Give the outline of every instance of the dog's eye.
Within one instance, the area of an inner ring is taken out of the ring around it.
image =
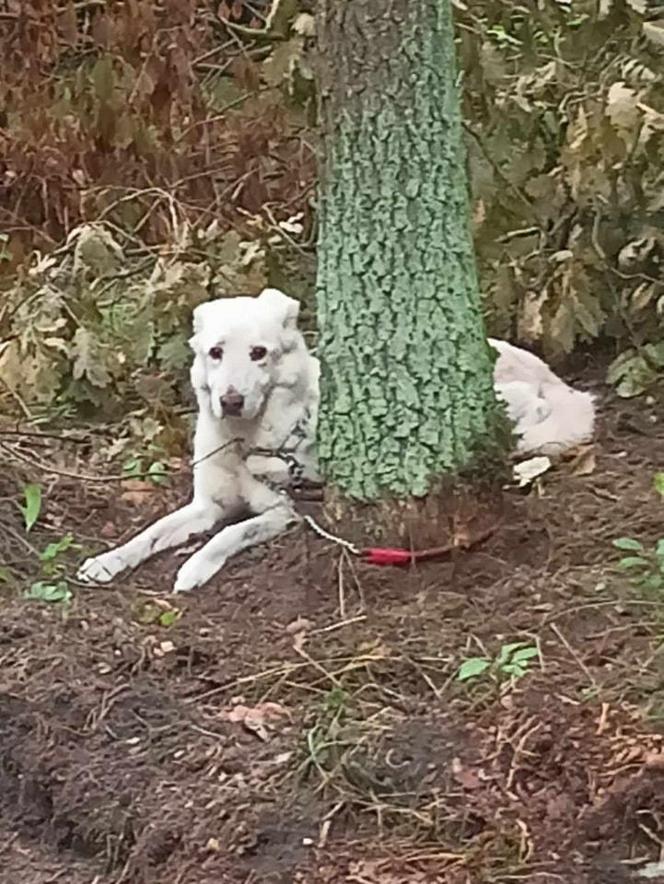
[[[214,346],[209,351],[209,355],[211,359],[218,361],[222,359],[223,355],[223,349],[218,346]]]
[[[259,361],[265,358],[267,354],[267,348],[260,346],[253,346],[250,351],[250,357],[252,361]]]

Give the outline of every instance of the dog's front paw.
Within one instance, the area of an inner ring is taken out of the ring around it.
[[[187,592],[203,585],[209,581],[220,569],[224,563],[222,562],[212,562],[208,559],[202,556],[194,555],[183,564],[176,575],[176,579],[173,590],[174,593]]]
[[[112,551],[95,557],[87,559],[79,569],[76,576],[79,581],[86,583],[104,584],[113,580],[115,576],[125,569],[125,564],[122,558],[116,553]]]

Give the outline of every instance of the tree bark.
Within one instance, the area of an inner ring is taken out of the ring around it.
[[[476,492],[450,495],[450,486],[457,491],[501,461],[509,435],[493,392],[491,352],[486,341],[472,240],[450,0],[320,0],[318,22],[321,106],[324,130],[325,159],[322,165],[317,291],[321,393],[318,445],[321,464],[330,488],[327,511],[334,520],[346,520],[355,537],[365,532],[368,518],[385,539],[421,540],[440,530],[440,521],[463,500],[477,499]]]

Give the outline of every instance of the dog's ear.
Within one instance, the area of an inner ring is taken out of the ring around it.
[[[296,330],[298,317],[300,308],[300,303],[296,300],[286,295],[280,290],[273,288],[265,288],[257,299],[268,308],[273,316],[280,321],[283,327],[288,330]]]
[[[213,302],[204,302],[193,309],[192,317],[193,335],[189,339],[188,343],[192,350],[196,351],[197,347],[198,337],[204,326],[206,317],[209,315]]]
[[[205,322],[206,315],[209,315],[214,302],[205,302],[195,307],[192,314],[193,330],[194,336],[201,331]]]

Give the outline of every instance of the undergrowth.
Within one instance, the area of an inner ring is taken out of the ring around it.
[[[244,3],[200,2],[46,5],[36,0],[10,1],[0,23],[4,78],[0,86],[0,394],[3,410],[31,419],[76,413],[112,417],[120,402],[153,427],[173,418],[182,394],[191,308],[212,295],[254,292],[268,282],[307,300],[315,270],[315,24],[312,5],[302,0]],[[483,0],[472,4],[455,2],[476,245],[489,323],[493,333],[541,347],[549,357],[569,352],[579,343],[611,338],[620,354],[608,374],[622,396],[636,395],[651,385],[664,364],[660,317],[663,308],[661,167],[664,156],[664,94],[658,73],[664,30],[641,0],[523,5]]]

